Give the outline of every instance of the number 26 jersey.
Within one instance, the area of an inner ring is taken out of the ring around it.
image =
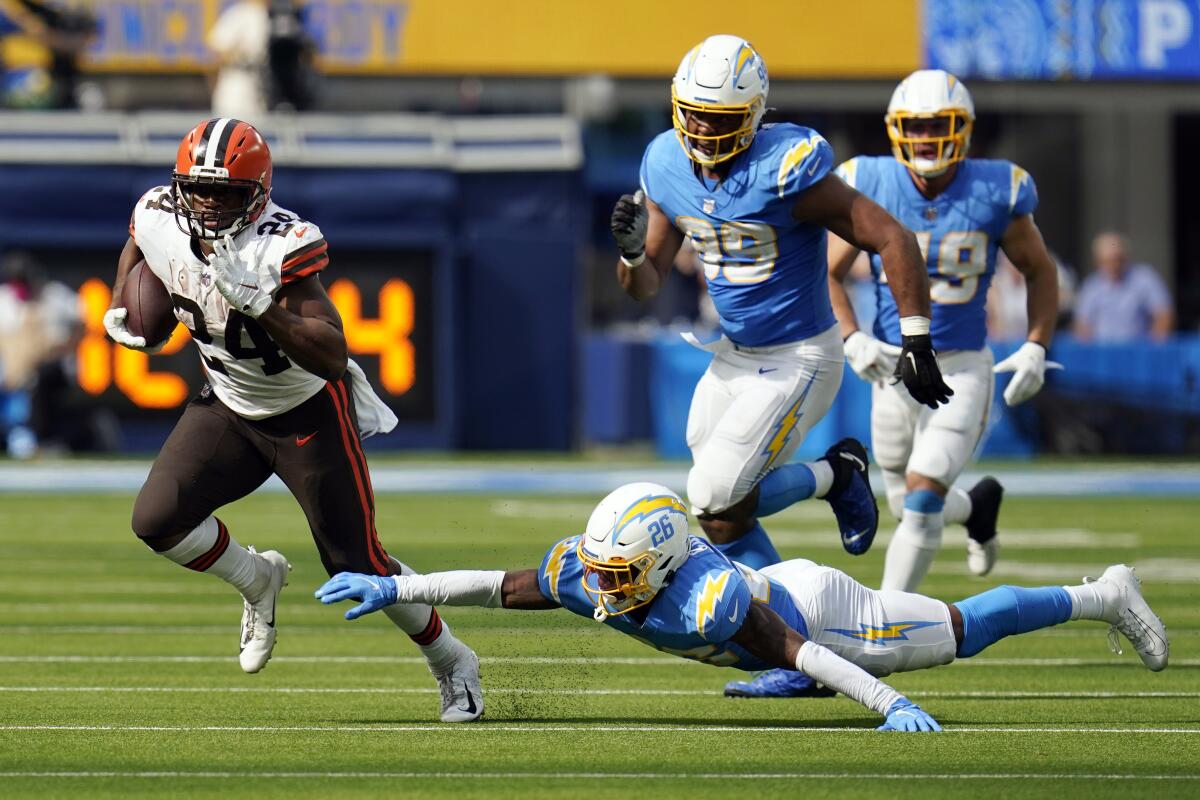
[[[217,290],[210,267],[175,220],[170,187],[162,186],[149,190],[134,208],[129,231],[151,270],[171,294],[177,319],[189,329],[198,349],[206,377],[220,401],[242,417],[256,420],[276,415],[296,407],[322,389],[327,381],[294,364],[255,320],[233,309]],[[273,296],[282,286],[321,271],[328,265],[327,245],[317,226],[304,221],[270,201],[258,219],[232,238],[237,255],[256,267],[260,286]]]

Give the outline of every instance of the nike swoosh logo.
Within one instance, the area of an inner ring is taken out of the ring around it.
[[[736,601],[732,612],[728,618],[730,622],[737,622],[737,615],[740,608],[740,599]]]
[[[467,697],[467,707],[464,709],[460,709],[469,713],[474,714],[477,709],[473,696],[465,682],[464,683],[464,690]]]
[[[843,535],[843,542],[848,545],[853,545],[867,535],[868,531],[862,531],[850,536]]]
[[[302,447],[306,445],[312,438],[316,436],[318,432],[314,432],[310,434],[302,437],[298,435],[296,438],[296,443],[298,447]]]
[[[815,172],[819,165],[818,163],[814,163],[807,171],[808,176],[812,176]]]
[[[298,238],[302,238],[309,228],[307,226],[295,229],[295,234]]]
[[[254,284],[240,283],[239,285],[242,287],[254,290],[256,290],[259,288],[258,284]]]
[[[859,471],[864,471],[867,467],[863,461],[853,454],[848,452],[843,452],[838,455],[845,460],[853,462]]]
[[[759,374],[766,374],[770,372],[778,371],[778,368],[761,368],[757,369]]]

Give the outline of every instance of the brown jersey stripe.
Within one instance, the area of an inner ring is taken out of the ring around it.
[[[350,432],[351,451],[356,457],[362,471],[363,480],[368,497],[368,503],[371,510],[369,546],[373,547],[383,563],[390,565],[391,560],[379,539],[374,522],[375,499],[369,471],[356,426],[350,412],[351,406],[345,379],[336,384],[336,389],[342,401],[343,417],[346,426]]]
[[[287,254],[282,266],[282,269],[286,271],[289,267],[300,263],[307,260],[318,252],[324,252],[327,248],[327,243],[325,239],[321,238],[298,249]]]
[[[323,257],[306,269],[288,273],[282,276],[282,284],[286,285],[297,281],[307,277],[323,270],[327,267],[329,262],[328,258]]]
[[[281,274],[284,276],[307,269],[321,260],[328,261],[328,255],[326,250],[322,249],[305,259],[292,262],[281,269]]]

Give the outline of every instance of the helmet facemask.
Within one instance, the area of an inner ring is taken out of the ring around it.
[[[712,166],[728,160],[749,147],[753,140],[759,122],[765,109],[765,101],[761,96],[746,105],[717,105],[688,100],[680,97],[674,86],[672,88],[673,122],[677,137],[689,157],[696,163],[706,166]],[[730,129],[726,132],[710,135],[693,133],[688,131],[688,115],[694,113],[716,115],[731,121],[717,127]],[[711,154],[700,148],[701,143],[711,146]]]
[[[230,178],[227,168],[196,166],[191,167],[188,174],[174,172],[172,178],[172,195],[176,220],[180,229],[185,233],[203,240],[218,240],[227,235],[235,235],[252,223],[261,212],[267,201],[267,192],[259,180]],[[208,204],[199,201],[198,195],[216,195],[216,200]]]
[[[657,550],[651,550],[628,563],[618,556],[607,560],[598,559],[585,551],[582,539],[577,548],[577,554],[584,567],[584,573],[581,579],[582,589],[597,607],[593,615],[599,622],[611,616],[619,616],[645,606],[653,600],[658,591],[647,580],[652,569],[663,554]]]
[[[901,110],[892,111],[884,118],[894,157],[912,171],[923,177],[935,177],[945,173],[952,165],[966,158],[973,126],[973,115],[967,109],[949,108],[933,113],[917,113]]]

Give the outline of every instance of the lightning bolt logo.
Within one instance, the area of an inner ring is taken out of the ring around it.
[[[820,371],[818,369],[813,375],[799,397],[776,426],[776,430],[762,454],[768,457],[760,473],[760,477],[773,465],[783,451],[790,438],[793,431],[799,420],[803,415],[800,410],[814,382]]]
[[[558,585],[563,566],[563,557],[574,548],[580,537],[571,537],[560,542],[551,550],[543,573],[555,601],[560,603]]]
[[[630,506],[618,519],[613,528],[612,543],[616,544],[620,534],[626,526],[633,522],[645,519],[660,511],[666,510],[675,511],[686,516],[687,510],[676,497],[668,495],[648,495]]]
[[[786,190],[786,184],[790,175],[800,167],[810,154],[816,150],[819,143],[825,141],[820,135],[814,135],[801,141],[791,147],[783,157],[779,170],[777,179],[779,196],[784,197]]]
[[[859,630],[839,629],[826,629],[832,633],[836,633],[854,639],[873,644],[883,645],[891,641],[900,641],[909,639],[907,632],[944,624],[940,622],[928,621],[904,621],[906,622],[886,623],[881,626],[871,626],[864,623],[859,623]]]
[[[715,609],[725,590],[732,570],[728,570],[720,573],[718,577],[714,578],[711,573],[706,576],[704,586],[697,599],[696,612],[696,617],[699,635],[704,636],[707,623],[715,619]]]

